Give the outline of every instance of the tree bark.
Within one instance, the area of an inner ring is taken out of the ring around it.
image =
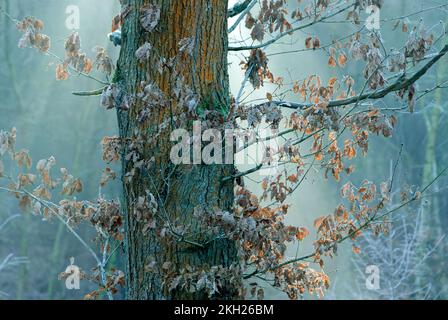
[[[157,199],[159,206],[159,214],[165,214],[174,226],[189,227],[196,243],[204,240],[200,226],[193,214],[195,208],[218,208],[222,210],[231,210],[233,203],[233,181],[221,182],[223,177],[231,175],[234,170],[233,165],[173,165],[170,159],[170,131],[175,128],[172,121],[169,129],[160,134],[161,123],[180,115],[184,111],[173,99],[167,105],[153,111],[143,126],[137,119],[144,105],[138,101],[128,111],[118,110],[118,118],[121,141],[130,141],[139,133],[144,141],[150,141],[157,131],[160,135],[154,143],[145,143],[140,151],[142,161],[154,158],[153,165],[138,170],[129,184],[123,176],[124,200],[124,212],[126,219],[127,265],[127,295],[129,299],[201,299],[210,297],[203,291],[191,293],[181,289],[169,290],[167,284],[168,271],[161,267],[168,261],[170,272],[176,274],[188,265],[192,270],[209,268],[213,266],[230,267],[237,259],[236,245],[231,241],[224,239],[212,241],[202,248],[178,239],[160,236],[160,230],[142,231],[144,225],[134,214],[138,197],[143,196],[148,189]],[[133,7],[123,25],[121,51],[115,78],[116,83],[128,93],[137,94],[141,81],[151,82],[157,85],[166,97],[171,97],[175,88],[174,79],[180,77],[200,98],[199,104],[202,109],[226,111],[229,105],[229,89],[227,65],[227,0],[153,0],[149,3],[160,6],[160,20],[153,32],[146,32],[139,21],[141,9],[150,1],[138,0],[127,0],[122,3]],[[162,57],[168,60],[180,54],[179,43],[184,38],[193,38],[194,44],[190,58],[184,58],[174,78],[171,70],[159,72],[156,66]],[[152,45],[152,55],[146,63],[140,63],[134,53],[145,41]],[[235,297],[236,289],[225,287],[214,299],[226,299]],[[133,169],[134,163],[123,157],[122,166],[124,175]],[[156,261],[156,269],[147,267]],[[129,142],[123,153],[129,153]]]

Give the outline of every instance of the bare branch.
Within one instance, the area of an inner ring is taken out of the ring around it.
[[[106,288],[107,288],[107,283],[105,266],[107,261],[107,253],[109,238],[106,238],[106,242],[103,248],[102,259],[98,256],[95,252],[82,238],[69,223],[69,221],[64,219],[55,208],[59,210],[59,206],[51,202],[42,199],[36,196],[32,193],[23,188],[17,190],[13,190],[8,188],[0,187],[0,190],[16,193],[25,194],[48,209],[68,230],[84,247],[91,255],[95,260],[100,271],[101,277],[101,284]],[[113,297],[109,289],[105,290],[109,300],[113,300]]]
[[[77,74],[85,77],[98,82],[104,85],[109,85],[109,83],[99,79],[91,75],[84,72],[81,72],[78,70],[69,65],[68,67],[69,69]],[[0,6],[0,14],[4,14],[12,23],[16,24],[20,21],[14,18]],[[59,62],[64,63],[64,59],[61,58],[55,54],[50,51],[47,51],[46,54],[58,60]]]
[[[110,83],[106,82],[95,77],[91,75],[84,72],[81,72],[69,65],[68,68],[73,72],[77,74],[85,77],[95,81],[104,85],[110,85]],[[47,54],[51,56],[57,60],[62,63],[64,63],[64,59],[61,58],[57,55],[50,51],[48,51]]]
[[[9,267],[16,266],[20,264],[23,264],[28,263],[28,259],[25,257],[15,257],[14,254],[9,254],[0,264],[0,272],[5,269]]]

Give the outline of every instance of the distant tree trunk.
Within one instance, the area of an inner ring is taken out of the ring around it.
[[[127,294],[129,299],[191,299],[208,298],[204,292],[190,293],[177,290],[169,291],[162,285],[166,277],[159,267],[169,261],[177,272],[188,265],[193,268],[205,268],[213,266],[229,266],[237,260],[235,244],[228,240],[217,240],[202,248],[180,241],[166,241],[154,231],[142,232],[143,223],[138,221],[133,213],[139,196],[145,196],[146,189],[159,198],[159,204],[174,223],[187,225],[192,224],[192,228],[198,232],[197,241],[201,240],[200,230],[193,215],[194,207],[218,208],[222,210],[231,210],[233,203],[233,181],[221,183],[222,178],[233,173],[233,165],[186,165],[174,166],[170,160],[170,129],[159,136],[155,145],[145,144],[141,153],[146,161],[154,156],[154,164],[151,168],[138,170],[131,183],[124,182],[124,201],[127,229]],[[161,6],[160,20],[155,30],[149,34],[142,28],[139,19],[139,11],[150,1],[136,0],[127,0],[122,5],[133,5],[133,11],[126,19],[122,31],[122,47],[115,79],[129,93],[136,93],[141,81],[154,82],[167,97],[172,96],[174,87],[173,80],[169,72],[159,73],[156,66],[161,56],[169,60],[179,53],[179,43],[182,39],[191,38],[195,41],[192,56],[184,61],[180,75],[184,81],[200,98],[200,104],[204,109],[227,110],[229,105],[229,89],[227,65],[227,0],[154,0],[149,3]],[[144,126],[138,123],[137,118],[143,106],[138,103],[128,111],[118,111],[120,137],[132,139],[137,129],[142,135],[144,140],[149,140],[157,130],[161,123],[182,112],[175,102],[171,101],[169,106],[154,112]],[[145,42],[150,42],[153,54],[147,63],[140,64],[135,57],[136,50]],[[234,297],[236,293],[233,288],[224,288],[216,298],[223,299]],[[130,160],[122,159],[123,174],[131,171],[134,165]],[[158,271],[145,271],[145,267],[153,261],[157,262]]]

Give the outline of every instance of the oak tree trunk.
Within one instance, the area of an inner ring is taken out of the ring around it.
[[[137,131],[145,143],[141,146],[140,159],[147,161],[153,157],[152,165],[136,170],[131,183],[123,176],[124,196],[124,209],[126,217],[127,267],[127,294],[129,299],[197,299],[210,297],[204,291],[191,293],[181,289],[169,290],[167,286],[167,274],[171,272],[178,273],[188,265],[193,270],[215,266],[229,267],[237,260],[235,243],[225,239],[211,241],[204,248],[190,243],[203,243],[201,230],[193,214],[195,208],[218,208],[222,210],[231,210],[233,203],[233,181],[222,182],[222,178],[233,173],[233,165],[173,165],[170,159],[170,131],[175,128],[171,124],[168,130],[161,129],[161,124],[185,112],[172,98],[167,105],[152,111],[150,117],[143,126],[137,118],[144,107],[143,103],[137,103],[129,110],[118,110],[118,119],[121,138],[128,141],[124,155],[129,152],[130,144]],[[115,78],[116,82],[130,94],[138,93],[142,81],[151,82],[158,86],[166,97],[172,97],[176,86],[174,78],[183,78],[183,82],[200,98],[199,107],[221,113],[229,108],[229,89],[227,65],[227,0],[125,0],[122,5],[132,5],[132,12],[126,17],[122,31],[121,52]],[[176,227],[182,226],[190,228],[189,242],[160,234],[160,229],[143,232],[144,224],[133,213],[139,197],[144,196],[148,190],[158,199],[159,214],[164,216]],[[178,73],[173,77],[173,71],[168,66],[161,73],[157,66],[161,58],[169,59],[181,55],[179,42],[187,37],[194,40],[191,57],[183,57],[181,66],[175,67]],[[140,23],[141,8],[149,4],[159,5],[161,12],[159,22],[153,32],[145,32]],[[152,55],[146,63],[139,62],[134,53],[145,41],[152,45]],[[235,289],[228,287],[212,298],[221,299],[233,298],[236,293]],[[133,170],[136,163],[124,156],[122,162],[123,175]],[[156,133],[160,134],[154,143],[148,143]]]

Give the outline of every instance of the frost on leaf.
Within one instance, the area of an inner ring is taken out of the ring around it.
[[[287,20],[286,15],[287,12],[285,8],[286,1],[280,0],[279,1],[273,0],[269,1],[265,0],[260,3],[261,9],[256,19],[248,12],[245,23],[246,28],[251,29],[250,33],[252,40],[256,40],[262,42],[264,38],[266,32],[272,33],[277,32],[283,33],[286,32],[292,28],[291,23]]]
[[[54,188],[56,186],[57,182],[52,180],[50,173],[51,168],[56,164],[56,161],[54,157],[49,157],[51,158],[39,160],[36,166],[36,169],[39,173],[43,184],[48,187],[50,188]]]
[[[121,237],[122,218],[120,210],[120,206],[118,202],[114,201],[107,201],[101,198],[98,201],[98,205],[95,212],[90,218],[90,222],[97,227],[101,228],[103,230],[107,231],[108,234],[119,240],[122,236]]]
[[[429,34],[422,22],[410,35],[408,40],[405,45],[405,57],[413,59],[414,63],[423,58],[429,50],[433,44],[434,40],[433,34]]]
[[[44,26],[43,22],[33,17],[26,17],[21,21],[16,24],[17,29],[24,33],[20,40],[18,44],[19,48],[24,48],[28,46],[35,48],[42,52],[47,52],[50,48],[50,39],[47,35],[40,33]]]
[[[135,54],[136,58],[141,62],[145,62],[144,61],[149,59],[151,52],[152,46],[151,44],[146,42],[145,44],[138,48]]]
[[[393,50],[390,55],[390,57],[388,60],[387,66],[389,71],[392,72],[398,72],[406,69],[406,59],[404,53],[402,53],[396,50]]]
[[[29,151],[25,149],[15,153],[13,158],[17,163],[19,167],[25,167],[28,169],[30,169],[31,168],[32,160],[29,154]]]
[[[241,269],[239,265],[233,264],[231,266],[225,267],[221,265],[212,267],[206,266],[196,267],[194,268],[188,265],[181,269],[179,273],[172,273],[166,272],[164,284],[165,289],[169,291],[185,291],[190,293],[203,292],[207,294],[209,298],[213,298],[217,293],[221,292],[227,288],[237,288],[241,287]],[[162,269],[167,270],[171,267],[172,263],[168,261],[162,265]]]
[[[67,39],[65,43],[65,53],[66,57],[75,57],[79,55],[81,48],[81,41],[78,33],[75,32],[70,35]]]
[[[82,192],[83,188],[83,186],[81,180],[79,179],[74,178],[71,174],[69,174],[67,169],[63,168],[61,168],[61,172],[63,175],[62,193],[68,196],[72,196],[75,192],[78,193]]]
[[[65,44],[65,56],[64,61],[56,66],[56,80],[60,81],[68,79],[70,75],[68,71],[69,65],[78,72],[89,73],[92,71],[93,64],[91,59],[87,58],[86,54],[82,52],[81,47],[81,41],[78,33],[74,32],[66,39]]]
[[[36,176],[32,174],[19,174],[17,178],[18,184],[16,187],[16,189],[21,189],[19,188],[25,187],[34,183],[36,179]]]
[[[150,4],[142,8],[142,11],[140,19],[141,24],[146,31],[151,32],[154,30],[158,23],[160,18],[160,7],[156,5]]]
[[[52,196],[49,190],[43,185],[39,185],[38,187],[33,190],[33,195],[34,195],[39,198],[42,199],[50,200],[52,197]]]

